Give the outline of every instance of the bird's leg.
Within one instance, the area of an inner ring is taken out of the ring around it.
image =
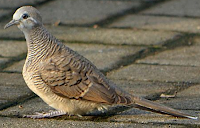
[[[63,111],[51,111],[53,112],[43,113],[38,113],[38,112],[34,115],[25,115],[22,117],[27,118],[39,119],[44,118],[50,118],[63,115],[66,115],[67,113]]]

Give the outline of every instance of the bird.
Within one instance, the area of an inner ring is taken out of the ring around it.
[[[111,107],[115,105],[132,106],[136,106],[143,107],[150,110],[167,114],[178,117],[193,119],[199,118],[186,113],[146,99],[129,93],[116,86],[116,84],[110,80],[102,73],[98,69],[94,64],[84,57],[71,49],[58,40],[44,27],[41,14],[35,7],[31,6],[22,6],[16,10],[11,21],[5,25],[4,29],[6,29],[14,25],[15,25],[22,31],[25,36],[26,41],[28,49],[25,64],[24,63],[22,74],[27,86],[45,102],[56,110],[51,112],[41,114],[41,113],[30,115],[26,115],[23,117],[32,118],[49,118],[64,115],[73,115],[82,116],[88,113],[90,113],[96,110],[100,112]]]

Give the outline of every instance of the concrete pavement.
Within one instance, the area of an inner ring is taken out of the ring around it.
[[[199,0],[28,0],[30,1],[22,0],[2,0],[0,3],[0,97],[0,127],[5,128],[46,127],[71,127],[103,127],[118,128],[125,127],[144,128],[148,127],[157,128],[166,128],[170,127],[183,128],[193,128],[200,127],[200,121],[173,117],[172,116],[159,114],[133,108],[122,108],[110,109],[111,113],[119,112],[115,114],[106,114],[103,116],[86,116],[81,118],[75,116],[69,117],[65,116],[48,119],[31,119],[21,118],[23,114],[33,114],[36,112],[46,112],[53,110],[29,90],[22,77],[21,72],[26,55],[27,50],[24,35],[15,27],[4,30],[3,27],[11,19],[15,9],[23,5],[33,5],[41,12],[45,26],[60,40],[64,42],[69,47],[78,52],[90,60],[104,73],[119,86],[132,93],[186,112],[199,116],[200,104],[200,69],[200,4]]]

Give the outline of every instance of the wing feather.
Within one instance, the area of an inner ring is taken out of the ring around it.
[[[91,101],[99,103],[103,103],[110,104],[121,102],[125,103],[129,100],[127,97],[119,95],[118,91],[121,93],[122,92],[118,90],[117,90],[111,86],[110,86],[108,81],[104,76],[104,75],[99,72],[98,71],[95,66],[94,66],[87,60],[83,58],[82,60],[80,56],[76,57],[76,56],[69,58],[66,56],[55,56],[57,57],[52,57],[45,62],[41,66],[40,75],[42,79],[46,84],[48,86],[49,86],[54,93],[60,96],[73,99],[78,99]]]

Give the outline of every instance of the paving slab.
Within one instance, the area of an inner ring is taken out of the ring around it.
[[[20,103],[12,107],[10,107],[1,111],[0,110],[0,115],[6,116],[17,117],[22,117],[23,115],[34,114],[37,112],[47,112],[55,110],[56,109],[52,108],[45,103],[41,98],[37,97],[35,98],[34,98],[25,102]]]
[[[119,122],[128,122],[141,123],[146,124],[150,123],[165,124],[177,124],[177,125],[181,124],[185,126],[186,128],[191,127],[199,127],[200,123],[199,124],[199,120],[186,119],[182,118],[177,118],[172,116],[160,114],[142,114],[140,115],[128,115],[124,116],[118,115],[120,116],[114,116],[110,118],[110,121]],[[187,112],[188,114],[188,111],[184,111]]]
[[[33,93],[29,90],[24,81],[21,74],[12,74],[4,73],[0,73],[0,88],[1,92],[0,97],[0,108],[2,108],[5,104],[9,103],[14,102],[23,98],[24,99],[32,94]]]
[[[199,63],[200,57],[200,50],[199,52],[200,46],[200,38],[198,37],[194,37],[192,40],[193,45],[181,47],[178,47],[178,48],[165,51],[162,52],[154,55],[153,56],[149,56],[143,59],[137,60],[136,64],[137,63],[153,64],[166,65],[173,65],[190,66],[200,66],[200,61]]]
[[[200,60],[200,46],[198,45],[194,45],[190,46],[181,47],[174,49],[165,51],[152,56],[149,56],[143,59],[137,60],[137,63],[153,64],[170,65],[174,65],[191,66],[200,66]]]
[[[97,28],[99,29],[88,28],[80,27],[82,28],[74,27],[70,27],[56,26],[58,27],[52,26],[46,26],[49,31],[60,40],[75,42],[83,42],[96,43],[115,44],[124,45],[122,44],[131,45],[162,45],[162,43],[166,41],[174,38],[181,35],[180,33],[173,32],[153,31],[136,30],[132,29],[125,29],[127,30],[119,29],[111,29]],[[16,28],[18,27],[12,27],[14,28],[4,30],[0,30],[0,38],[23,39],[24,39],[24,35]]]
[[[2,18],[2,17],[7,15],[11,13],[12,11],[11,10],[3,9],[0,8],[0,18]],[[3,1],[0,1],[0,5],[1,7],[1,2]]]
[[[13,57],[18,56],[22,54],[27,52],[27,47],[25,42],[15,41],[0,41],[0,56],[7,57]]]
[[[193,41],[195,46],[200,46],[200,37],[198,36],[193,38],[195,39]]]
[[[67,41],[75,41],[94,42],[110,44],[118,44],[123,45],[121,44],[132,45],[162,45],[162,43],[166,41],[174,38],[181,35],[180,33],[172,32],[152,31],[148,31],[129,29],[125,30],[121,29],[98,29],[78,28],[67,28],[60,27],[56,28],[50,28],[50,31],[58,38]],[[156,35],[160,34],[159,35],[159,36]]]
[[[21,73],[22,73],[23,68],[25,61],[26,60],[21,60],[21,61],[13,63],[12,65],[4,69],[4,71],[14,72]]]
[[[14,0],[1,0],[0,3],[0,8],[11,8],[9,9],[13,8],[12,9],[14,8],[15,9],[21,6],[26,5],[34,5],[38,3],[44,2],[45,1],[49,1],[47,0],[28,0],[30,1],[22,0],[16,0],[18,1]]]
[[[128,15],[116,21],[110,27],[116,28],[100,28],[94,25],[94,28],[79,27],[64,27],[63,24],[72,25],[82,25],[95,23],[132,8],[136,9],[141,6],[140,1],[128,0],[124,1],[116,0],[83,0],[70,0],[66,1],[62,0],[56,0],[43,5],[38,8],[44,17],[45,24],[53,24],[59,26],[47,26],[48,29],[59,39],[65,42],[70,41],[66,45],[78,52],[90,60],[102,70],[113,67],[114,65],[125,57],[135,54],[149,46],[154,45],[158,45],[162,46],[163,43],[176,37],[182,35],[178,32],[171,32],[174,31],[199,33],[200,25],[198,19],[186,18],[181,16],[198,17],[199,11],[194,12],[198,7],[199,2],[196,0],[189,2],[185,0],[176,0],[166,1],[162,4],[148,9],[137,15]],[[199,82],[200,69],[194,66],[199,66],[199,51],[198,53],[200,39],[196,38],[194,46],[177,48],[172,50],[162,52],[154,56],[145,58],[140,60],[135,64],[123,67],[108,73],[108,77],[112,79],[118,86],[123,88],[131,93],[151,99],[160,99],[157,102],[165,104],[174,108],[180,109],[194,115],[199,115],[199,85],[189,87],[189,83],[186,88],[181,82]],[[16,105],[0,111],[0,127],[16,128],[31,127],[110,127],[159,127],[196,127],[200,126],[199,121],[177,118],[171,116],[152,113],[132,108],[128,110],[107,118],[102,118],[92,121],[90,117],[83,117],[83,119],[76,117],[58,118],[37,120],[21,118],[18,118],[25,114],[33,114],[36,112],[47,112],[53,109],[47,105],[38,97],[33,98],[25,101],[26,98],[32,93],[25,84],[21,74],[13,73],[0,73],[0,89],[2,92],[0,95],[0,108],[10,102],[24,101]],[[0,41],[0,65],[4,64],[9,61],[9,57],[16,57],[27,52],[26,43],[18,41]],[[11,39],[24,40],[24,36],[15,26],[11,29],[3,30],[4,24],[0,23],[0,40],[4,39],[11,40]],[[28,2],[34,4],[46,0],[35,0],[27,1],[21,0],[17,2],[12,0],[4,0],[5,6],[0,1],[0,9],[2,5],[5,10],[0,10],[0,17],[5,15],[10,11],[9,8],[13,9]],[[21,72],[25,60],[21,60],[6,68],[4,71],[15,72]],[[178,90],[177,95],[173,98],[159,98],[160,94],[165,94],[174,90]],[[177,15],[177,17],[158,16],[160,15]],[[128,29],[119,29],[116,27],[131,27]],[[9,5],[10,1],[14,3]],[[167,61],[162,58],[166,57]],[[156,64],[164,64],[165,66]],[[179,82],[181,84],[174,84]]]
[[[53,128],[57,127],[62,128],[75,128],[79,127],[84,128],[121,128],[142,128],[150,127],[153,128],[184,128],[184,126],[182,125],[164,124],[163,125],[161,124],[141,124],[130,123],[106,122],[100,122],[86,121],[82,121],[64,120],[53,120],[55,119],[39,120],[30,119],[18,118],[0,117],[0,126],[6,128],[25,128],[29,127],[34,128]]]
[[[163,101],[165,100],[163,99],[158,100],[163,103],[167,104],[175,108],[179,109],[182,108],[180,109],[191,110],[199,110],[200,108],[199,98],[200,96],[199,92],[200,90],[200,85],[198,84],[199,85],[192,86],[182,91],[178,92],[175,98],[172,98],[166,101],[167,100]],[[183,100],[184,98],[184,102]],[[184,104],[186,105],[183,105]]]
[[[16,99],[15,100],[23,96],[28,95],[30,94],[30,90],[26,87],[28,86],[22,85],[18,85],[18,86],[14,84],[12,85],[5,85],[7,86],[3,85],[0,85],[0,88],[2,92],[1,93],[1,100],[5,100],[10,101],[8,100],[12,100]]]
[[[6,24],[7,23],[11,20],[13,19],[11,18],[5,23],[0,23],[0,33],[1,37],[0,38],[4,39],[8,38],[9,40],[17,38],[18,40],[20,38],[25,40],[25,38],[23,32],[20,31],[17,27],[18,26],[14,26],[10,28],[6,29],[4,29],[4,27]]]
[[[137,81],[125,80],[111,79],[116,85],[117,86],[130,93],[134,95],[140,96],[142,97],[146,97],[152,99],[158,97],[159,99],[160,94],[166,93],[167,92],[171,90],[175,90],[176,88],[182,86],[179,84],[168,83],[160,82],[151,82]]]
[[[40,8],[38,8],[43,18],[44,23],[52,24],[56,22],[60,22],[64,24],[90,24],[109,17],[110,16],[117,13],[121,13],[126,10],[131,8],[134,7],[136,8],[140,6],[140,2],[138,1],[103,1],[93,0],[95,1],[87,0],[61,0],[57,0],[48,3]],[[51,15],[50,17],[48,16]]]
[[[5,63],[9,62],[9,58],[0,58],[0,66],[5,64]]]
[[[199,17],[200,15],[200,9],[199,11],[200,1],[198,0],[170,0],[172,1],[167,1],[157,5],[157,6],[151,8],[141,12],[143,14],[151,14],[168,15],[185,16],[187,16],[192,17],[190,16]]]
[[[158,65],[132,64],[132,65],[124,67],[118,70],[108,73],[109,78],[115,79],[132,80],[150,81],[177,82],[199,82],[200,71],[199,67],[184,66],[170,66],[162,65],[164,66]]]
[[[14,85],[12,86],[16,85],[14,86],[21,85],[26,85],[23,78],[21,74],[13,73],[0,73],[0,84],[3,86],[10,85]]]
[[[110,27],[117,27],[128,28],[126,27],[134,28],[151,29],[161,30],[174,31],[186,32],[199,33],[200,30],[198,29],[200,28],[199,19],[189,18],[174,17],[158,16],[138,15],[140,14],[136,15],[132,14],[134,15],[128,15],[124,17],[110,25]]]

